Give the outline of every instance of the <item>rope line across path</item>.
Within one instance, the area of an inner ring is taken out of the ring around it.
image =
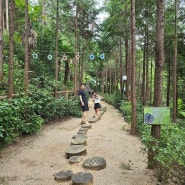
[[[98,185],[156,185],[158,184],[154,176],[153,171],[147,169],[147,155],[141,152],[141,143],[139,138],[130,135],[128,131],[131,127],[124,120],[119,111],[102,101],[102,106],[108,109],[98,122],[92,123],[92,128],[88,130],[86,134],[87,138],[84,146],[86,149],[86,154],[81,155],[78,163],[69,162],[69,159],[66,158],[66,151],[71,146],[72,138],[80,131],[84,131],[81,128],[81,118],[72,118],[59,122],[43,126],[42,130],[37,135],[21,138],[14,144],[2,150],[0,154],[0,184],[19,185],[58,185],[58,182],[53,175],[59,172],[64,171],[67,175],[72,173],[81,176],[87,173],[90,180],[91,184]],[[106,163],[100,170],[87,168],[83,167],[83,162],[88,159],[92,159],[92,162],[100,160],[94,157],[100,157]],[[88,113],[89,118],[94,115],[93,103],[90,98],[89,104],[90,110]],[[61,182],[62,185],[71,185],[73,181],[69,180],[65,182]]]

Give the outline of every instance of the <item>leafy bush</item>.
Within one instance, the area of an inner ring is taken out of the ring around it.
[[[120,104],[120,102],[121,98],[120,93],[116,92],[118,93],[108,94],[102,94],[102,95],[104,99],[104,101],[105,101],[110,104],[117,108],[119,108]]]
[[[7,100],[0,102],[0,147],[7,143],[11,143],[14,140],[17,135],[18,137],[18,133],[17,131],[21,122],[21,120],[16,116],[17,114],[16,110],[13,107]]]
[[[41,115],[36,114],[36,109],[37,105],[33,102],[32,98],[28,96],[23,94],[21,97],[13,99],[12,103],[13,105],[17,111],[17,115],[21,120],[21,122],[17,125],[19,125],[18,132],[19,130],[20,134],[31,134],[36,132],[40,129],[43,122],[43,119],[39,116]]]
[[[119,108],[121,112],[122,113],[124,118],[126,122],[131,123],[131,117],[132,113],[131,102],[126,101],[122,100],[121,99],[120,108]]]
[[[79,98],[74,96],[75,97],[70,97],[67,102],[67,105],[66,116],[80,117],[82,116],[80,103]]]

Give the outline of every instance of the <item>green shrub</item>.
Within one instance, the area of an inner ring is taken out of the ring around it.
[[[0,147],[7,143],[11,143],[18,135],[18,133],[17,131],[21,122],[21,120],[17,117],[17,113],[13,111],[13,106],[6,100],[0,102]]]
[[[121,113],[122,113],[124,118],[126,122],[131,123],[132,109],[131,104],[132,103],[127,101],[121,100],[120,106],[119,110],[120,108]]]
[[[108,94],[101,94],[103,97],[104,101],[105,101],[110,104],[114,106],[115,108],[119,108],[120,106],[120,102],[121,98],[120,93],[116,92],[118,93]]]

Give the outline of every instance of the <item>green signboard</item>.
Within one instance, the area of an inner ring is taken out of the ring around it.
[[[169,124],[170,122],[170,108],[168,107],[145,107],[144,110],[144,122],[145,124],[154,125],[158,125]]]

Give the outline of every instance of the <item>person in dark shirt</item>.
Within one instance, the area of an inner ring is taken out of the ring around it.
[[[85,85],[82,84],[80,87],[80,91],[79,89],[78,94],[80,101],[83,113],[82,112],[82,117],[81,124],[89,124],[87,121],[87,111],[89,111],[88,102],[88,100],[86,96],[85,89]]]

